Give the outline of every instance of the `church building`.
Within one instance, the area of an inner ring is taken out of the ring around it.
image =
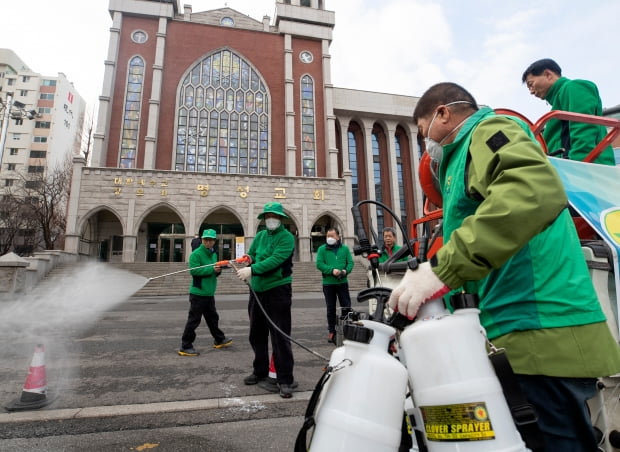
[[[228,7],[195,13],[190,5],[181,6],[178,0],[109,0],[109,11],[113,19],[91,162],[75,157],[67,222],[66,251],[88,255],[112,262],[180,262],[188,260],[191,239],[207,227],[217,230],[220,259],[231,259],[248,249],[261,224],[257,217],[266,202],[280,202],[289,218],[283,223],[296,237],[295,261],[312,261],[317,248],[324,243],[327,227],[337,227],[348,246],[356,244],[351,207],[361,200],[376,200],[390,208],[405,225],[422,215],[422,194],[416,179],[420,148],[411,116],[418,98],[332,86],[330,45],[336,21],[335,12],[326,10],[322,0],[276,0],[274,20],[266,15],[260,21]],[[364,204],[361,213],[374,232],[395,224],[390,214],[374,204]]]

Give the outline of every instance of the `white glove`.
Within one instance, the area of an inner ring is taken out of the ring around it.
[[[252,271],[250,266],[247,266],[237,270],[237,275],[242,281],[246,282],[250,279],[252,275]]]
[[[432,270],[429,262],[425,262],[420,264],[416,270],[408,270],[397,287],[393,289],[390,297],[388,301],[389,307],[411,319],[415,317],[421,305],[425,302],[432,299],[437,298],[447,293],[450,289],[436,276]]]

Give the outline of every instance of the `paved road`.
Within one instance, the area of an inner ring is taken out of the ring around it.
[[[39,438],[21,438],[0,440],[0,449],[4,452],[42,451],[49,452],[79,452],[83,451],[96,452],[135,451],[176,452],[194,452],[199,450],[213,452],[241,452],[292,451],[297,433],[302,422],[302,417],[287,417],[220,423],[216,423],[166,428],[154,428],[83,434],[76,434]]]
[[[203,353],[197,357],[180,357],[176,353],[187,314],[187,296],[171,297],[133,297],[115,307],[90,316],[78,325],[73,320],[67,328],[49,328],[44,337],[33,334],[26,326],[22,332],[0,330],[0,408],[20,396],[36,343],[43,342],[46,348],[45,359],[50,405],[44,409],[17,413],[0,413],[0,451],[91,451],[156,450],[182,452],[201,449],[225,452],[282,451],[292,449],[310,394],[321,374],[326,361],[295,346],[295,376],[300,386],[292,399],[285,400],[274,394],[269,394],[256,386],[245,386],[242,380],[251,370],[252,353],[247,339],[248,327],[245,296],[230,295],[216,297],[221,319],[220,326],[234,341],[233,347],[217,350],[212,348],[212,340],[204,323],[199,329],[195,347]],[[323,356],[328,358],[334,346],[326,342],[325,308],[321,292],[294,294],[293,311],[293,338]],[[618,381],[613,381],[608,401],[611,427],[618,429]],[[34,310],[25,309],[18,312],[33,316],[33,323],[46,323]]]
[[[255,443],[251,437],[233,433],[245,429],[265,430],[265,437],[278,436],[283,444],[272,450],[290,450],[311,392],[320,376],[326,361],[294,345],[295,375],[299,388],[292,399],[285,400],[256,386],[245,386],[242,380],[251,370],[252,353],[248,342],[247,295],[216,296],[221,328],[235,343],[227,349],[214,349],[204,322],[199,328],[195,346],[202,354],[197,357],[181,357],[176,354],[187,314],[188,297],[134,297],[94,318],[83,328],[59,329],[45,338],[45,363],[51,404],[42,410],[14,413],[0,413],[0,450],[22,450],[23,442],[31,442],[27,450],[49,449],[53,446],[63,450],[79,450],[81,442],[91,442],[95,433],[105,439],[105,433],[132,430],[136,433],[123,433],[117,447],[122,450],[148,443],[149,429],[155,428],[166,444],[176,450],[191,450],[194,444],[218,445],[216,450],[271,450]],[[24,334],[25,342],[14,334],[6,338],[0,333],[0,405],[5,406],[20,395],[36,343],[43,339]],[[334,346],[326,342],[325,310],[322,293],[294,294],[293,308],[293,338],[328,359]],[[58,435],[77,435],[64,442],[56,437],[48,442],[36,438]],[[217,431],[217,440],[211,437]]]

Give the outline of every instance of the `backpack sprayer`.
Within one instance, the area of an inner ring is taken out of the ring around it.
[[[340,451],[394,452],[405,443],[413,451],[514,452],[527,450],[515,423],[536,427],[536,418],[524,399],[522,417],[509,407],[502,388],[484,346],[501,355],[488,341],[478,318],[477,295],[460,293],[450,300],[456,311],[450,314],[441,298],[429,301],[422,305],[414,322],[397,313],[385,320],[385,306],[392,289],[381,287],[372,287],[359,293],[358,302],[375,297],[377,306],[372,320],[350,321],[343,325],[344,345],[333,351],[328,367],[317,384],[306,411],[305,422],[297,438],[295,451],[327,452]],[[373,202],[389,212],[407,237],[401,223],[388,207],[375,201],[363,201],[352,207],[359,243],[354,252],[369,259],[373,273],[377,273],[379,250],[367,239],[359,210],[360,204]],[[401,428],[405,411],[415,431],[415,442],[404,437]],[[414,257],[408,262],[399,262],[392,265],[415,270],[419,261]],[[397,359],[389,351],[393,339],[397,348]],[[425,242],[419,244],[421,260],[425,258]],[[527,445],[535,450],[539,445],[536,438]],[[306,435],[313,426],[314,430],[308,447]],[[411,244],[407,241],[408,251],[414,256]]]

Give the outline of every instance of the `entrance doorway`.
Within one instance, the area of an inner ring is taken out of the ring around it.
[[[157,245],[157,251],[156,262],[184,262],[184,243],[186,236],[183,234],[173,234],[163,233],[158,236]]]
[[[236,234],[217,234],[218,241],[218,245],[217,250],[218,256],[218,260],[232,260],[236,258],[235,252],[236,246]]]
[[[178,224],[154,223],[147,223],[147,251],[146,262],[183,262],[185,255],[185,246],[184,242],[187,237],[184,229],[182,225]]]

